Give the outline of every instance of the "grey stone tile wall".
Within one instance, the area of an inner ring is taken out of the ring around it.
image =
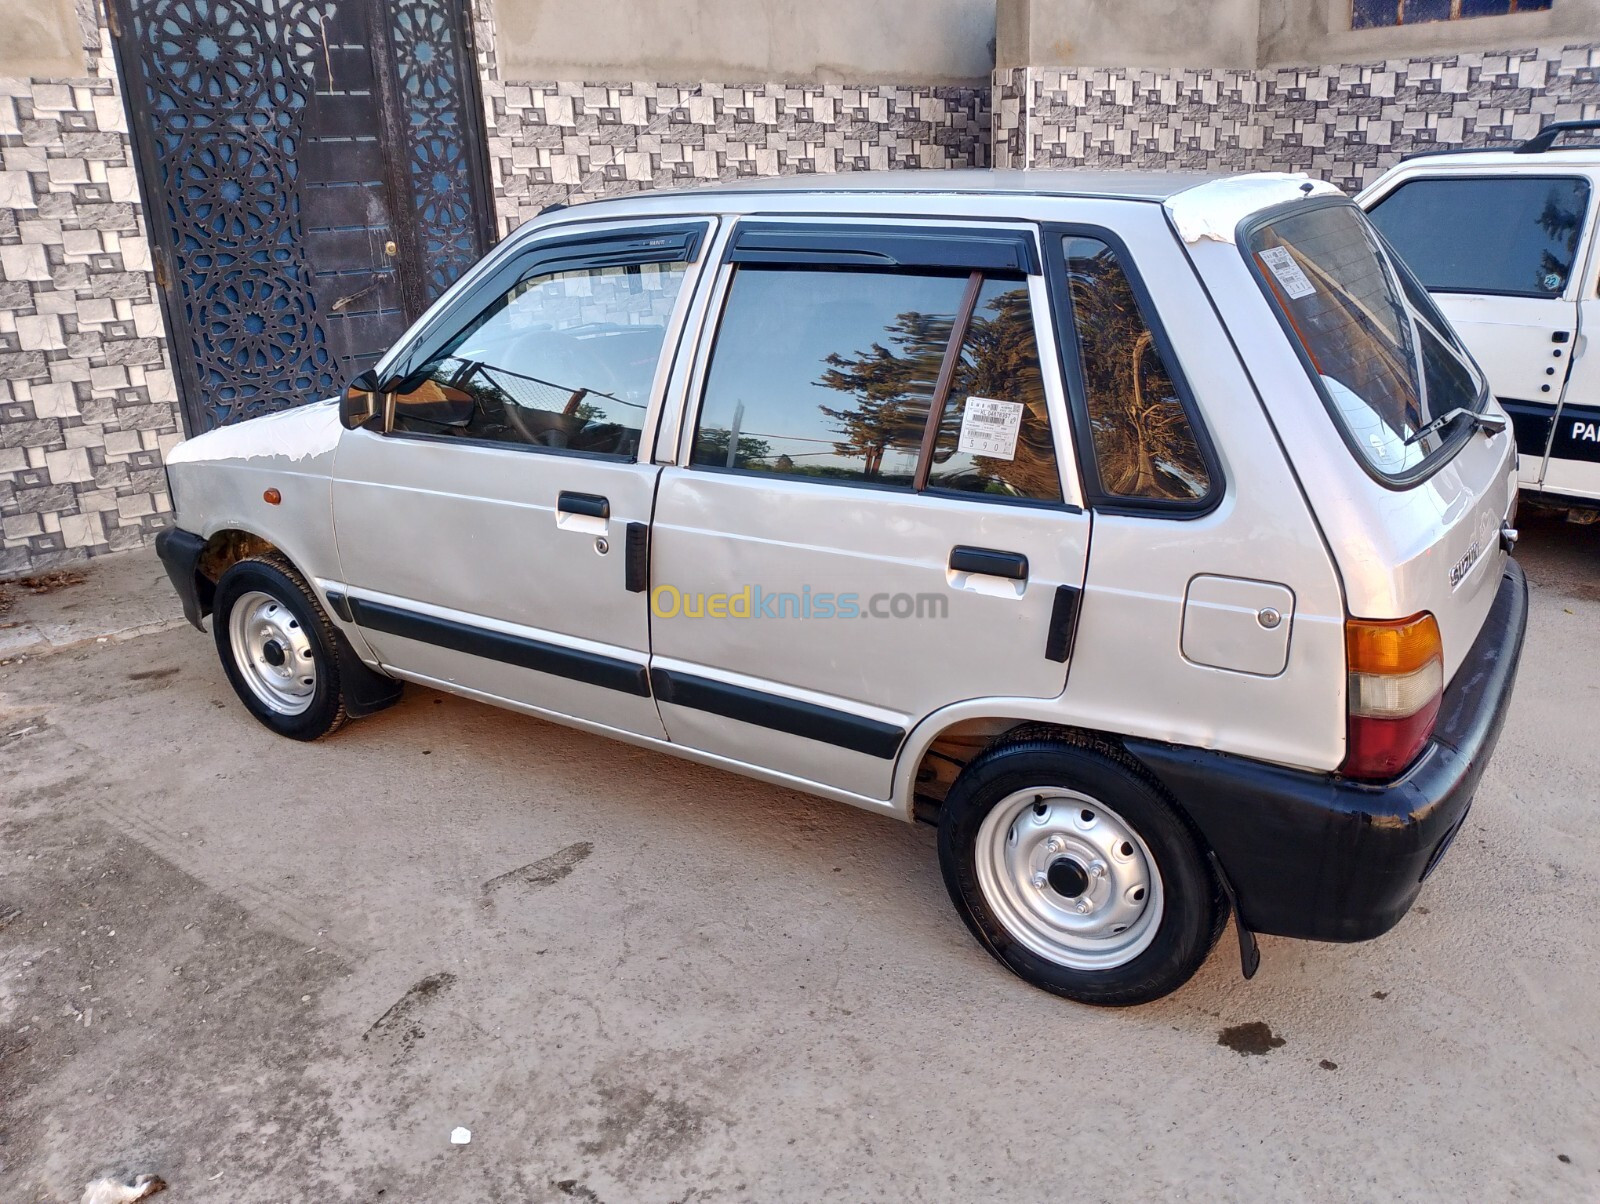
[[[167,355],[125,119],[109,48],[90,0],[84,2],[87,75],[69,80],[0,80],[0,577],[19,575],[97,553],[141,545],[170,520],[162,456],[181,436],[175,384]]]
[[[986,89],[962,88],[760,86],[550,83],[500,85],[488,100],[494,110],[488,141],[500,225],[506,233],[547,206],[656,187],[679,187],[751,177],[861,170],[987,167],[990,123]]]
[[[1200,70],[1027,68],[996,72],[995,144],[997,166],[1193,169],[1210,171],[1304,170],[1353,191],[1370,182],[1405,154],[1438,145],[1479,145],[1529,137],[1548,121],[1600,116],[1600,44],[1589,44],[1380,61],[1375,63],[1254,70]]]
[[[715,84],[528,82],[502,80],[497,70],[492,22],[480,15],[475,30],[499,228],[506,234],[548,206],[658,187],[681,187],[750,177],[876,169],[933,169],[989,166],[991,122],[988,87],[733,85]]]

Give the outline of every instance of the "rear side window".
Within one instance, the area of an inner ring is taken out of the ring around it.
[[[982,283],[961,349],[928,472],[928,487],[932,489],[1059,501],[1061,493],[1027,285],[1023,281],[990,279]]]
[[[1549,297],[1563,293],[1572,273],[1590,197],[1589,183],[1583,178],[1522,176],[1491,178],[1458,177],[1414,180],[1401,185],[1371,209],[1370,219],[1427,288],[1435,291]]]
[[[1249,235],[1247,251],[1268,294],[1284,318],[1346,442],[1372,471],[1398,482],[1415,477],[1472,430],[1470,424],[1430,425],[1455,409],[1480,409],[1487,394],[1480,376],[1429,303],[1408,298],[1409,288],[1361,213],[1348,203],[1307,207],[1257,225]]]
[[[692,454],[695,466],[1037,501],[1060,501],[1061,493],[1025,280],[978,273],[739,264],[731,281],[708,372]]]
[[[1197,433],[1174,381],[1174,374],[1156,343],[1123,265],[1112,248],[1096,238],[1068,235],[1063,238],[1062,251],[1078,349],[1078,357],[1101,494],[1134,502],[1198,503],[1211,492],[1211,481]]]

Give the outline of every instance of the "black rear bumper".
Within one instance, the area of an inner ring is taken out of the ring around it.
[[[1230,878],[1244,925],[1259,933],[1332,941],[1355,941],[1376,937],[1398,924],[1461,826],[1500,733],[1511,697],[1527,620],[1527,585],[1520,566],[1509,560],[1492,609],[1478,637],[1446,691],[1430,745],[1406,773],[1394,782],[1375,785],[1281,767],[1225,754],[1134,739],[1124,741],[1128,751],[1158,777],[1190,814]]]

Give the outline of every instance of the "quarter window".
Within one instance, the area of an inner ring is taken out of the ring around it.
[[[632,459],[637,457],[640,433],[665,335],[688,265],[681,261],[552,271],[518,282],[418,371],[396,387],[391,429],[407,433],[532,446]]]
[[[1551,297],[1562,294],[1571,275],[1589,202],[1589,183],[1581,178],[1520,176],[1495,178],[1418,179],[1402,184],[1373,207],[1368,216],[1426,287],[1437,291]]]
[[[1212,488],[1205,457],[1171,370],[1142,312],[1129,279],[1112,248],[1096,238],[1068,235],[1063,240],[1063,254],[1100,491],[1112,498],[1139,501],[1194,503],[1206,498]]]
[[[854,268],[741,265],[734,271],[708,373],[692,455],[692,464],[811,478],[1059,502],[1061,494],[1025,281],[963,273],[863,270]],[[930,457],[922,458],[931,423],[935,424]],[[953,337],[959,342],[944,377]]]

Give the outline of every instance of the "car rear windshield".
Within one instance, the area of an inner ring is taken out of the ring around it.
[[[1247,239],[1248,251],[1264,288],[1302,349],[1305,362],[1347,444],[1372,472],[1397,484],[1422,478],[1451,454],[1473,427],[1463,420],[1430,425],[1457,409],[1478,410],[1487,396],[1483,379],[1425,293],[1403,275],[1361,213],[1352,204],[1305,205],[1256,225]]]

